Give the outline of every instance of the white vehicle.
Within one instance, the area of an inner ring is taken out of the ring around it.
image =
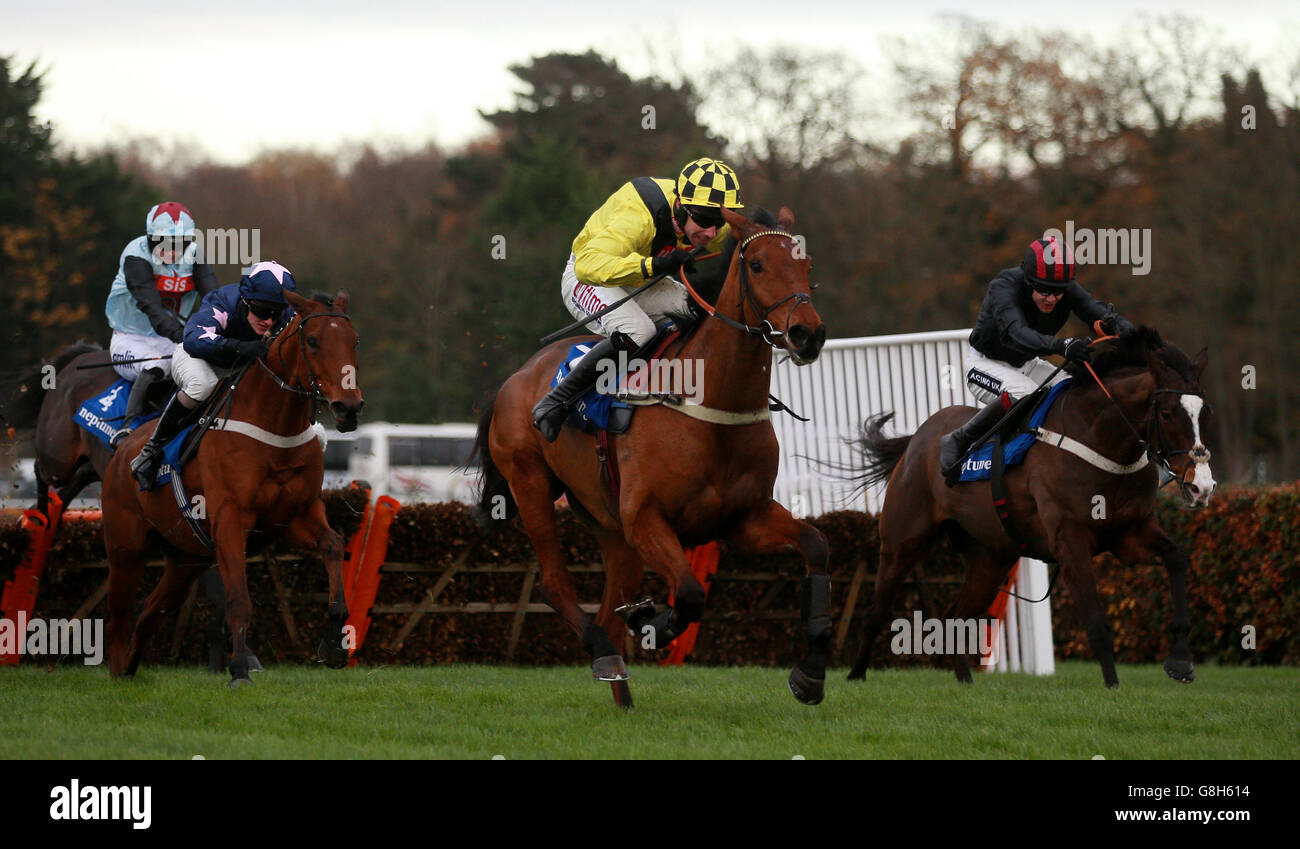
[[[477,427],[471,423],[429,425],[380,423],[361,424],[356,431],[345,434],[329,431],[325,455],[324,488],[344,487],[352,480],[362,480],[371,484],[372,496],[388,495],[403,503],[457,501],[471,503],[478,469],[467,469]]]

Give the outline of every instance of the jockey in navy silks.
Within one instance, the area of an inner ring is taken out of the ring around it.
[[[989,284],[966,355],[966,381],[975,397],[988,405],[956,430],[940,439],[940,467],[948,485],[954,486],[961,472],[960,462],[974,441],[988,431],[1015,401],[1035,390],[1056,368],[1038,357],[1056,353],[1073,362],[1090,360],[1089,339],[1083,337],[1059,339],[1055,337],[1072,313],[1090,325],[1101,320],[1108,335],[1132,329],[1131,323],[1114,312],[1114,306],[1095,299],[1076,282],[1073,252],[1050,237],[1031,243],[1020,266],[1002,270]],[[1065,379],[1066,375],[1058,373],[1051,383]]]
[[[198,253],[194,218],[186,207],[172,201],[154,205],[146,216],[146,234],[131,241],[123,251],[104,309],[111,329],[110,354],[116,373],[133,383],[122,425],[110,440],[115,447],[131,430],[128,423],[141,414],[151,385],[170,376],[173,364],[165,358],[181,340],[185,320],[192,314],[201,298],[220,286],[212,265],[195,261]],[[120,363],[124,360],[144,360],[140,362]]]
[[[215,368],[227,369],[240,362],[265,356],[272,339],[295,315],[284,295],[284,290],[296,291],[296,284],[289,270],[272,260],[253,265],[237,284],[229,284],[207,294],[198,309],[185,324],[182,343],[172,346],[172,376],[179,388],[164,410],[156,429],[131,464],[132,472],[143,489],[150,486],[162,459],[162,449],[183,427],[189,413],[210,397],[220,380]]]

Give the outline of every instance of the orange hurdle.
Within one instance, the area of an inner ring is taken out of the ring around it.
[[[716,541],[687,550],[687,556],[692,572],[703,586],[706,600],[711,584],[709,577],[717,571],[721,551]],[[698,635],[700,623],[696,622],[691,624],[669,644],[669,654],[660,661],[660,666],[681,665],[692,650]],[[669,604],[672,605],[672,597],[670,593]]]
[[[47,555],[61,521],[64,505],[56,492],[49,492],[48,516],[33,508],[23,511],[20,524],[28,532],[28,547],[11,580],[5,583],[3,591],[0,595],[0,615],[17,623],[20,617],[30,619],[33,613],[40,580],[45,568]],[[18,665],[20,652],[0,653],[0,665]],[[18,639],[25,640],[27,634],[19,634]]]

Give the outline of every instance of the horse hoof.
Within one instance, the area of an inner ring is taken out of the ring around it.
[[[323,639],[317,648],[317,655],[329,668],[340,669],[347,666],[350,658],[348,650],[338,646],[331,645]]]
[[[629,686],[625,680],[611,682],[611,689],[616,706],[624,710],[631,710],[634,706]]]
[[[251,653],[249,653],[246,657],[248,669],[249,672],[260,672],[264,671],[264,668],[256,656]]]
[[[846,680],[852,681],[865,680],[865,670],[861,671],[854,669],[849,672]]]
[[[231,689],[237,689],[247,685],[251,685],[252,683],[251,679],[247,678],[234,678],[226,685]]]
[[[593,678],[598,681],[615,682],[626,681],[630,677],[622,657],[618,655],[610,655],[594,659],[592,666]]]
[[[1165,661],[1163,666],[1164,670],[1169,677],[1174,680],[1183,683],[1192,683],[1195,679],[1194,667],[1192,661],[1182,660],[1178,660],[1170,658]]]
[[[789,689],[797,700],[806,705],[817,705],[824,699],[824,678],[813,678],[805,674],[797,665],[790,674],[788,681]]]

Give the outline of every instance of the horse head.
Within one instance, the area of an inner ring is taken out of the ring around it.
[[[283,363],[290,368],[290,382],[305,389],[317,400],[327,403],[334,417],[337,430],[347,432],[355,430],[364,401],[358,387],[356,355],[359,344],[359,337],[346,313],[350,294],[341,289],[328,303],[286,292],[285,297],[297,314],[281,333],[267,358],[268,362]]]
[[[795,364],[804,365],[815,361],[826,339],[826,329],[811,300],[810,272],[812,264],[801,243],[789,232],[793,226],[793,215],[788,208],[782,207],[778,216],[779,229],[771,229],[724,208],[722,212],[738,242],[731,269],[718,302],[719,313],[733,309],[728,298],[735,298],[738,314],[734,318],[775,347],[787,351]]]
[[[1211,406],[1205,399],[1200,380],[1208,361],[1208,349],[1202,349],[1192,361],[1179,349],[1170,344],[1146,353],[1148,368],[1155,381],[1148,427],[1148,441],[1165,470],[1177,479],[1183,500],[1191,507],[1206,506],[1216,486],[1210,465],[1211,453],[1205,443],[1213,423]]]
[[[1211,453],[1205,444],[1212,428],[1212,409],[1205,399],[1200,380],[1208,361],[1207,351],[1203,349],[1193,360],[1177,347],[1166,343],[1153,327],[1139,326],[1119,336],[1113,350],[1103,352],[1093,359],[1093,371],[1116,393],[1116,397],[1142,410],[1142,419],[1135,418],[1129,425],[1145,442],[1149,452],[1165,473],[1178,481],[1181,495],[1188,506],[1194,507],[1206,505],[1216,485],[1209,463]],[[1092,382],[1086,366],[1071,364],[1067,370],[1078,380]],[[1128,375],[1118,382],[1109,379]]]

